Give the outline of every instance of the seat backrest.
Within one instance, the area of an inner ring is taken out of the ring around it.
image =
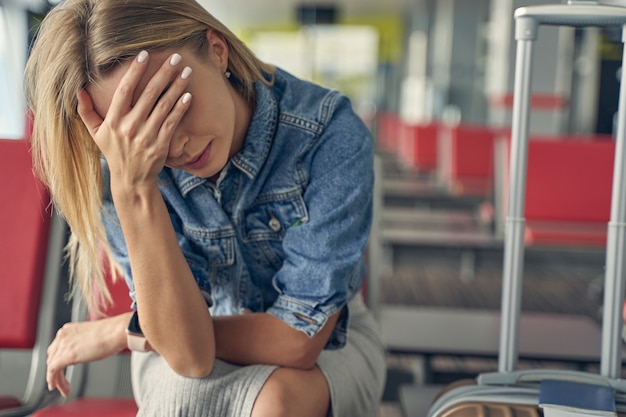
[[[577,222],[594,222],[607,223],[610,217],[611,197],[615,147],[615,142],[611,140],[587,140],[570,138],[565,140],[544,140],[538,139],[529,141],[528,156],[527,185],[525,211],[527,219],[540,220],[555,220]]]
[[[536,135],[529,138],[526,184],[525,207],[524,211],[527,221],[554,221],[600,223],[608,223],[610,213],[615,146],[615,142],[606,136],[540,136]],[[503,141],[503,174],[505,191],[503,195],[503,206],[508,203],[508,176],[510,149],[510,138]]]
[[[120,277],[113,283],[110,274],[107,279],[108,288],[112,296],[113,303],[106,308],[105,313],[108,316],[114,316],[131,311],[131,299],[129,293],[129,289],[126,283],[122,277]]]
[[[490,178],[493,176],[494,146],[494,141],[499,133],[497,129],[489,126],[471,125],[466,125],[462,124],[456,126],[453,130],[452,134],[450,175],[454,178],[461,177],[467,177]]]
[[[110,294],[112,303],[100,306],[102,310],[99,317],[90,313],[87,314],[87,319],[92,320],[96,320],[103,317],[110,317],[122,314],[131,311],[131,299],[128,286],[121,274],[114,283],[112,274],[106,262],[104,262],[105,276],[105,283]],[[100,297],[98,292],[94,292],[94,298],[98,302]],[[79,320],[83,320],[85,317],[78,317]]]
[[[31,158],[26,140],[0,140],[0,347],[24,349],[32,349],[35,343],[38,317],[42,292],[51,218],[49,194],[33,174]]]
[[[1,411],[0,415],[26,415],[36,408],[47,394],[45,381],[47,349],[57,328],[57,313],[61,313],[60,284],[63,278],[63,248],[66,242],[66,224],[52,211],[49,194],[42,183],[34,176],[28,138],[19,140],[0,139],[0,358],[2,362],[0,369],[0,394],[11,396],[19,400],[19,407]]]

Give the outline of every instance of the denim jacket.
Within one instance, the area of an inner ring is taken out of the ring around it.
[[[241,313],[243,309],[271,314],[311,337],[319,331],[330,316],[344,306],[359,291],[365,271],[363,256],[372,222],[373,144],[369,131],[352,109],[350,101],[341,94],[298,79],[277,68],[273,87],[256,82],[257,105],[242,148],[227,164],[215,183],[180,170],[164,168],[157,179],[181,247],[199,287],[210,300],[210,310],[212,315],[232,315]],[[124,270],[133,300],[135,293],[124,239],[114,210],[108,185],[108,168],[103,160],[105,212],[103,219],[114,255]],[[325,348],[341,348],[346,341],[348,312],[346,307]]]

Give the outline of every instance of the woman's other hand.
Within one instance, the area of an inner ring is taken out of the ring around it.
[[[125,313],[120,315],[95,321],[77,322],[66,323],[57,333],[55,338],[47,350],[47,369],[46,378],[49,390],[58,389],[63,396],[67,397],[70,392],[70,386],[64,371],[70,365],[89,362],[109,357],[123,350],[126,346],[126,328],[132,313]]]

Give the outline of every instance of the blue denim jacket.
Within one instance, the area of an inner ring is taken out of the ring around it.
[[[311,337],[319,331],[330,316],[344,306],[359,290],[365,271],[363,257],[372,221],[373,145],[369,131],[353,111],[349,100],[341,94],[298,79],[278,69],[272,88],[256,82],[257,104],[242,150],[229,161],[215,184],[180,170],[166,168],[159,174],[158,181],[181,247],[201,290],[210,296],[212,315],[237,315],[244,309],[272,314]],[[105,225],[114,254],[124,270],[133,300],[134,287],[123,236],[117,220],[108,187],[108,170],[104,161]],[[345,308],[326,348],[338,348],[345,345],[348,313]]]

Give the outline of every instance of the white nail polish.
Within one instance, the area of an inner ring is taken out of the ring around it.
[[[182,102],[183,104],[187,104],[191,99],[191,94],[188,92],[182,96]]]
[[[146,61],[148,57],[148,52],[144,50],[139,53],[137,57],[137,61],[140,63],[142,63]]]
[[[174,53],[170,59],[170,65],[175,66],[179,64],[181,62],[182,58],[178,53]]]
[[[184,68],[181,74],[181,78],[186,80],[187,79],[189,78],[192,72],[192,69],[188,66]]]

